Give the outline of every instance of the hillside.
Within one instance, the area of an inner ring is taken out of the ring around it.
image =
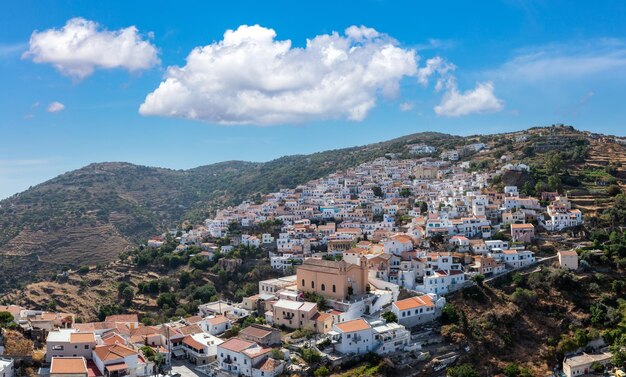
[[[95,265],[111,262],[121,253],[172,226],[179,226],[185,220],[196,224],[217,208],[236,204],[246,199],[259,200],[263,194],[303,183],[391,153],[397,158],[409,158],[408,145],[418,143],[427,143],[441,150],[479,141],[491,146],[487,152],[465,157],[472,169],[492,169],[506,161],[525,163],[533,168],[530,173],[510,171],[496,185],[517,185],[523,193],[530,194],[548,190],[566,192],[574,204],[590,216],[607,207],[611,199],[611,190],[624,185],[626,174],[626,147],[612,142],[606,136],[581,132],[569,127],[549,127],[504,134],[461,137],[435,133],[414,134],[381,143],[304,155],[287,156],[264,163],[229,161],[186,170],[177,170],[140,166],[127,163],[97,163],[59,176],[0,202],[0,267],[8,272],[0,277],[0,292],[27,282],[38,281],[58,272],[65,266]]]
[[[171,226],[178,226],[183,220],[200,221],[217,208],[238,203],[242,200],[260,198],[261,194],[297,185],[384,155],[390,152],[406,154],[406,143],[426,142],[442,147],[464,142],[463,138],[436,133],[420,133],[381,143],[304,155],[282,157],[265,163],[234,161],[223,162],[187,170],[176,170],[141,166],[118,162],[92,164],[80,169],[66,173],[0,202],[0,268],[7,272],[0,277],[0,292],[23,282],[29,282],[48,276],[50,272],[58,272],[62,266],[93,265],[112,261],[120,253]]]

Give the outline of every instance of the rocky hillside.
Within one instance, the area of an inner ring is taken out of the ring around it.
[[[217,208],[238,203],[246,199],[259,200],[263,194],[299,184],[390,154],[397,158],[409,158],[409,144],[426,143],[442,150],[480,141],[490,146],[489,151],[463,157],[470,162],[470,169],[495,169],[507,161],[525,163],[534,168],[531,173],[509,172],[496,185],[518,185],[523,193],[535,194],[539,191],[556,190],[567,192],[577,206],[591,214],[606,207],[616,190],[623,189],[626,176],[626,147],[612,142],[612,138],[578,131],[570,127],[546,127],[506,134],[461,137],[435,133],[419,133],[376,144],[304,155],[288,156],[264,163],[229,161],[186,170],[177,170],[140,166],[127,163],[97,163],[59,176],[0,202],[0,268],[9,273],[0,275],[0,291],[45,277],[65,266],[95,265],[112,261],[122,252],[171,226],[178,226],[184,221],[199,222]]]
[[[407,154],[406,143],[426,142],[443,148],[464,142],[463,138],[435,133],[420,133],[385,142],[364,146],[303,155],[288,156],[264,163],[232,161],[203,166],[188,170],[177,170],[140,166],[120,162],[92,164],[80,169],[66,173],[0,202],[0,267],[7,273],[0,276],[0,291],[59,271],[62,266],[93,265],[112,261],[120,253],[169,227],[178,225],[185,220],[199,222],[218,207],[239,203],[245,199],[258,199],[262,194],[297,185],[323,176],[335,171],[348,168],[391,152]]]

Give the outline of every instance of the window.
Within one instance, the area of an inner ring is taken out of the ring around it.
[[[314,281],[311,281],[311,288],[314,289],[315,288],[315,284]]]
[[[325,291],[325,284],[321,284],[321,290],[324,291]]]
[[[85,350],[89,349],[89,345],[84,345],[84,349],[87,349]]]
[[[300,285],[305,286],[305,281],[306,280],[302,279],[302,284]]]
[[[77,349],[78,349],[78,345],[75,345],[74,348]]]
[[[64,350],[64,346],[60,345],[56,345],[51,348],[54,350]]]
[[[336,291],[336,286],[334,283],[332,287],[332,292],[335,293]]]

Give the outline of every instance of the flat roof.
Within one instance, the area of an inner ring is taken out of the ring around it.
[[[87,369],[86,360],[82,357],[53,357],[51,362],[50,373],[53,374],[83,374],[87,375],[88,371]]]

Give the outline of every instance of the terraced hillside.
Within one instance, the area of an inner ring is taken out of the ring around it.
[[[420,133],[381,143],[304,155],[288,156],[264,163],[229,161],[186,170],[177,170],[140,166],[127,163],[97,163],[59,176],[0,202],[0,266],[5,273],[0,274],[0,292],[24,282],[31,282],[50,272],[59,272],[62,267],[112,262],[123,251],[172,226],[178,226],[184,219],[197,223],[217,208],[238,203],[245,199],[259,199],[261,194],[297,185],[390,153],[407,154],[406,143],[426,142],[444,148],[464,142],[463,138],[436,133]]]

